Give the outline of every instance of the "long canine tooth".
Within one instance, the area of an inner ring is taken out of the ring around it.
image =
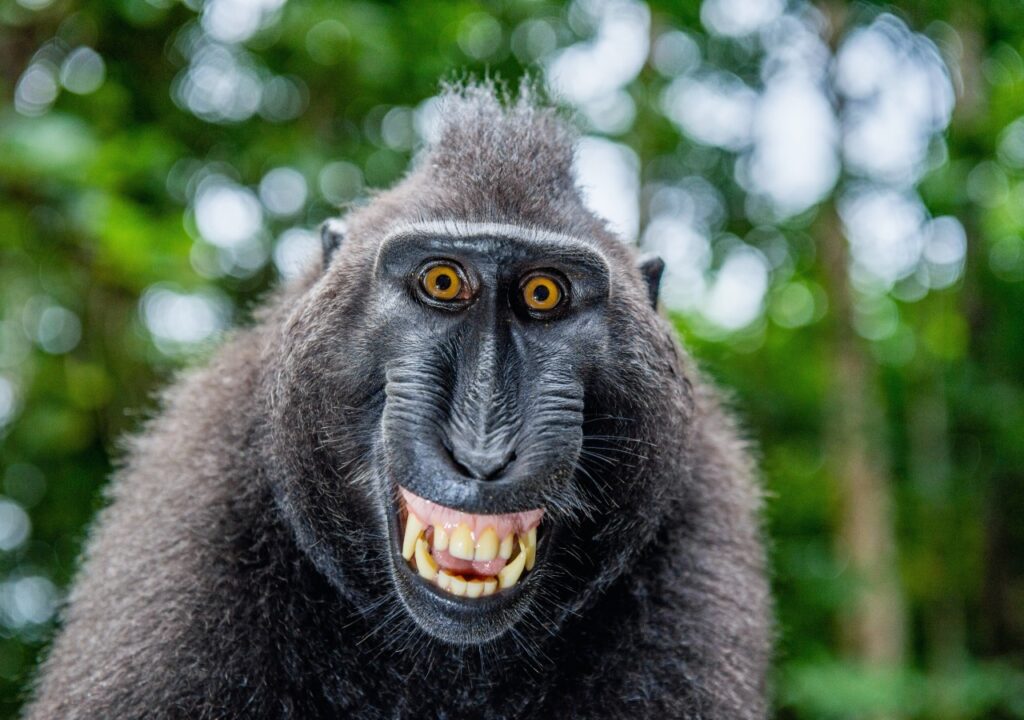
[[[482,582],[483,587],[483,591],[482,595],[486,596],[496,593],[498,582],[492,578],[488,578]]]
[[[434,527],[433,540],[433,545],[434,549],[443,551],[448,549],[449,543],[449,537],[446,531],[439,525]]]
[[[514,533],[510,532],[501,542],[499,552],[500,557],[507,560],[511,557],[512,549],[513,551]]]
[[[474,560],[474,541],[470,529],[466,524],[462,523],[457,526],[452,532],[449,542],[448,551],[453,557],[465,560]]]
[[[494,560],[497,555],[499,547],[499,543],[496,531],[489,526],[481,535],[478,539],[476,545],[474,559],[478,561],[489,561]]]
[[[403,544],[402,554],[405,560],[410,560],[413,556],[418,538],[425,528],[424,524],[413,513],[408,513],[407,521]]]
[[[515,585],[522,573],[525,565],[527,551],[522,541],[520,541],[520,551],[515,560],[504,567],[499,573],[498,579],[500,588],[505,589]]]
[[[477,598],[481,596],[484,590],[484,583],[479,580],[469,580],[467,584],[465,595],[470,598]]]
[[[537,531],[535,527],[528,532],[525,545],[526,549],[526,553],[525,570],[532,570],[535,563],[537,546]]]
[[[428,546],[425,540],[421,538],[416,541],[415,548],[415,554],[417,570],[420,576],[428,580],[434,580],[438,573],[438,568],[430,554]]]

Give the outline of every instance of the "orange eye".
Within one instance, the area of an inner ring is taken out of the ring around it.
[[[523,299],[527,307],[532,310],[542,312],[554,309],[562,301],[563,293],[560,283],[550,276],[539,274],[528,278],[522,286]]]
[[[444,301],[449,301],[459,297],[464,285],[459,269],[452,265],[443,263],[430,266],[421,276],[420,281],[424,291],[433,299]]]

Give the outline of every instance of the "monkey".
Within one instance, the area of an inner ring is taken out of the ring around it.
[[[772,620],[760,516],[762,501],[752,451],[722,397],[683,349],[657,303],[663,264],[622,241],[584,204],[571,167],[578,136],[571,120],[526,84],[517,93],[478,81],[445,89],[439,139],[423,148],[402,180],[322,228],[323,251],[302,276],[283,285],[204,364],[186,371],[162,394],[159,411],[130,440],[95,524],[24,716],[32,720],[103,718],[667,718],[750,720],[767,716]]]

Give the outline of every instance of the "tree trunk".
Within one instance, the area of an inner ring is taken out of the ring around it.
[[[835,480],[839,503],[837,553],[853,578],[854,591],[841,613],[840,626],[844,650],[850,659],[874,668],[897,667],[903,660],[906,643],[904,605],[898,571],[890,484],[884,438],[885,414],[878,393],[874,363],[852,328],[852,294],[848,271],[849,259],[847,243],[833,205],[823,209],[820,235],[834,326],[830,352],[832,367],[831,387],[827,400],[825,430],[829,451],[830,474]]]

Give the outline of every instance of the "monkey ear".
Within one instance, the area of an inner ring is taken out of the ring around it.
[[[323,268],[327,268],[334,253],[344,240],[346,228],[343,220],[337,218],[333,218],[325,221],[321,226],[320,230],[322,245],[322,256]]]
[[[652,254],[644,254],[637,260],[637,266],[641,274],[647,283],[648,293],[648,297],[652,307],[656,308],[659,296],[660,284],[665,265],[663,260],[659,256]]]

